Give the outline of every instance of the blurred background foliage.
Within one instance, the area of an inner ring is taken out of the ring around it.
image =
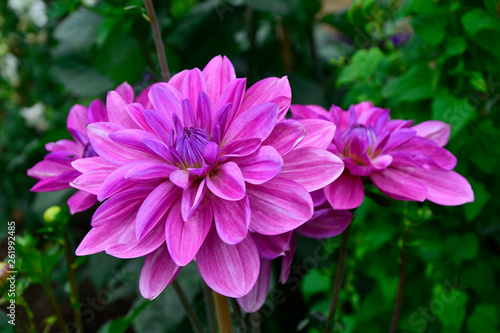
[[[500,198],[493,195],[500,185],[500,42],[500,2],[496,0],[382,0],[326,1],[312,0],[172,0],[155,2],[170,66],[174,73],[186,68],[202,67],[216,54],[226,54],[233,62],[239,77],[248,76],[248,85],[266,76],[289,76],[293,91],[293,103],[348,106],[366,99],[381,107],[390,108],[393,118],[442,120],[452,125],[452,137],[448,147],[458,158],[457,170],[471,182],[476,201],[461,207],[442,207],[426,202],[422,204],[381,200],[374,192],[353,215],[345,285],[335,330],[349,332],[386,332],[390,323],[398,281],[399,260],[404,230],[409,227],[407,278],[399,329],[403,332],[500,332],[500,256]],[[51,291],[68,323],[73,320],[64,249],[68,244],[73,250],[89,229],[91,211],[68,218],[65,206],[60,212],[41,218],[48,207],[62,204],[72,191],[36,194],[28,191],[35,181],[26,176],[26,170],[45,156],[44,143],[70,137],[64,125],[70,107],[76,103],[87,105],[126,80],[138,91],[161,78],[150,29],[141,0],[10,0],[0,2],[0,166],[1,182],[0,219],[2,223],[0,258],[7,257],[6,221],[16,220],[18,267],[18,331],[59,332],[49,303]],[[154,302],[145,302],[138,293],[138,277],[142,260],[121,260],[103,254],[79,258],[72,264],[80,290],[82,315],[87,332],[189,332],[189,322],[170,287]],[[273,285],[282,297],[270,298],[260,313],[263,332],[318,332],[323,327],[336,266],[339,237],[322,242],[300,238],[290,282],[286,285]],[[194,266],[183,270],[178,279],[206,325],[199,276]],[[0,332],[13,331],[0,314]]]

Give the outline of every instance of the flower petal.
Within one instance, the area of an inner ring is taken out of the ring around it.
[[[256,185],[248,184],[247,189],[247,193],[249,197],[251,210],[251,217],[250,228],[256,232],[265,235],[278,235],[294,229],[301,225],[312,217],[313,213],[313,207],[312,200],[308,192],[304,187],[297,183],[288,179],[277,177],[270,181],[261,185]]]
[[[239,139],[250,138],[259,138],[262,140],[266,139],[272,131],[276,122],[278,111],[277,105],[273,103],[266,103],[257,105],[239,114],[239,116],[231,123],[223,140],[224,145]]]
[[[334,137],[335,132],[336,128],[335,124],[329,121],[318,119],[305,119],[301,120],[297,120],[306,128],[306,135],[304,139],[298,144],[297,148],[304,147],[316,147],[322,149],[326,149],[331,143]]]
[[[180,197],[172,206],[166,221],[165,236],[170,255],[176,264],[183,267],[193,260],[206,237],[212,225],[213,215],[211,207],[209,203],[202,204],[195,214],[185,222],[182,218],[181,213],[181,201]]]
[[[328,208],[314,211],[312,219],[298,228],[297,232],[306,237],[311,238],[328,238],[336,236],[342,233],[350,223],[352,219],[352,214],[347,210],[339,210]]]
[[[114,91],[109,91],[107,97],[106,102],[106,106],[108,113],[109,121],[116,124],[123,126],[126,128],[140,128],[135,122],[129,115],[127,111],[127,104],[124,100],[120,95],[120,94]]]
[[[68,130],[75,139],[78,140],[82,137],[80,136],[83,135],[86,137],[86,127],[88,123],[87,115],[88,109],[81,105],[77,104],[70,109],[67,120],[67,126]],[[81,134],[74,133],[76,132]]]
[[[197,208],[203,199],[206,192],[206,179],[203,179],[201,182],[195,183],[190,186],[183,191],[182,196],[182,202],[181,207],[182,217],[184,221],[188,220]]]
[[[223,57],[219,55],[211,59],[209,63],[205,67],[202,72],[204,76],[206,81],[207,91],[208,95],[213,103],[218,100],[228,83],[232,80],[236,79],[236,76],[234,68],[230,60],[225,56]]]
[[[386,169],[379,172],[373,172],[370,176],[370,178],[373,182],[383,193],[392,198],[398,200],[420,201],[421,202],[425,200],[427,196],[427,189],[424,183],[413,177],[407,173],[409,168],[398,166],[393,164]]]
[[[258,151],[248,156],[233,158],[232,161],[236,163],[240,169],[245,181],[252,184],[262,184],[272,179],[278,175],[282,169],[283,163],[283,159],[277,151],[272,146],[262,146]]]
[[[305,148],[296,148],[283,157],[283,165],[280,177],[292,180],[302,185],[309,191],[314,191],[322,188],[331,183],[341,175],[344,169],[344,164],[341,159],[328,151],[312,147]]]
[[[150,100],[156,111],[167,119],[167,123],[170,123],[174,114],[178,116],[182,116],[182,110],[180,100],[180,95],[178,92],[176,97],[175,88],[171,87],[168,83],[163,83],[161,84],[156,84],[152,86],[148,94]]]
[[[116,168],[116,165],[112,164],[100,157],[90,157],[88,158],[83,158],[73,161],[71,164],[73,168],[82,173],[101,168]]]
[[[262,235],[258,233],[252,233],[253,238],[256,245],[259,250],[260,257],[268,260],[272,260],[285,255],[290,248],[290,240],[292,236],[293,231],[292,231],[281,234],[272,236]]]
[[[219,237],[214,227],[212,227],[196,258],[201,276],[211,289],[218,293],[228,297],[241,297],[249,293],[255,284],[259,275],[260,265],[260,261],[257,248],[251,236],[247,235],[241,242],[235,245],[229,245],[223,242]]]
[[[259,148],[261,144],[261,139],[257,138],[248,138],[246,139],[242,139],[234,141],[224,146],[220,153],[221,156],[231,157],[232,156],[246,156],[251,154]]]
[[[105,122],[109,121],[107,112],[106,108],[104,104],[101,100],[97,99],[93,101],[92,101],[88,109],[87,114],[88,124],[96,122]]]
[[[181,194],[180,190],[170,181],[166,181],[155,188],[146,198],[139,209],[135,223],[136,227],[136,239],[139,241],[163,218],[165,214],[175,201]]]
[[[448,142],[450,136],[451,130],[450,125],[443,122],[434,120],[429,120],[431,121],[426,121],[416,125],[411,128],[416,131],[418,136],[426,138],[434,142],[441,147],[445,146]]]
[[[95,195],[82,191],[78,191],[68,199],[67,203],[69,207],[70,211],[71,214],[75,214],[75,213],[84,211],[88,209],[97,203],[97,199]]]
[[[265,140],[262,144],[265,145],[273,146],[282,156],[286,154],[294,148],[303,140],[306,135],[306,130],[304,126],[299,122],[295,120],[287,119],[277,123],[269,136]]]
[[[245,94],[244,100],[241,106],[242,111],[263,103],[272,102],[276,100],[279,112],[277,117],[278,121],[283,120],[290,106],[291,98],[291,90],[288,78],[285,76],[281,78],[273,77],[266,78],[257,82],[248,89]],[[279,98],[284,97],[286,98]]]
[[[163,245],[155,251],[147,255],[141,272],[139,283],[139,288],[142,296],[147,299],[153,300],[176,278],[181,268],[175,264],[170,255],[166,245]]]
[[[271,260],[260,259],[260,271],[259,276],[255,285],[248,294],[242,297],[237,299],[238,304],[248,313],[257,312],[264,304],[266,300],[269,290],[269,286],[271,274]]]
[[[206,179],[206,183],[209,190],[218,197],[227,200],[234,201],[241,200],[245,195],[245,182],[241,171],[235,162],[227,162],[214,169]]]
[[[335,209],[341,210],[348,209],[353,209],[361,205],[364,199],[364,186],[361,177],[352,175],[347,169],[339,178],[329,185],[324,188],[325,195],[331,206]]]
[[[78,177],[69,184],[71,187],[88,192],[92,194],[97,195],[101,187],[105,180],[116,168],[100,168],[83,173],[82,175]]]
[[[226,201],[213,196],[211,199],[216,229],[221,240],[226,243],[231,245],[236,244],[243,240],[246,236],[248,232],[248,228],[250,221],[251,212],[247,196],[238,201]]]

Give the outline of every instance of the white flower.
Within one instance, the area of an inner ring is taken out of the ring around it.
[[[19,16],[23,14],[27,11],[29,10],[35,0],[9,0],[8,3],[8,7],[12,10]]]
[[[21,116],[25,119],[26,126],[35,128],[39,131],[42,132],[47,130],[49,125],[45,117],[45,106],[42,102],[38,102],[30,107],[22,107],[20,111]]]
[[[7,53],[4,57],[0,58],[0,74],[2,78],[8,82],[12,86],[16,86],[19,82],[18,68],[19,66],[19,60],[16,56],[11,53]]]
[[[48,18],[46,12],[46,7],[45,3],[41,0],[38,0],[29,8],[28,15],[30,19],[36,26],[41,27],[45,25],[48,21]]]
[[[93,7],[97,4],[99,0],[82,0],[83,4],[88,7]]]

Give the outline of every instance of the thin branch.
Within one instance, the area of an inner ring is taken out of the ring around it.
[[[160,65],[162,77],[165,82],[168,82],[170,78],[170,73],[166,56],[163,42],[160,29],[153,5],[152,0],[143,0],[146,10],[151,26],[155,44],[156,50],[158,57]]]
[[[232,298],[230,299],[232,307],[238,323],[238,328],[240,333],[246,333],[246,327],[241,310],[241,309],[236,299],[234,298]]]
[[[171,283],[176,293],[190,320],[194,330],[198,333],[203,333],[203,328],[196,315],[194,310],[191,306],[186,296],[182,290],[180,286],[176,280],[175,280]]]
[[[400,312],[402,304],[404,290],[405,280],[406,261],[407,255],[406,247],[408,239],[409,231],[409,227],[407,227],[404,234],[403,239],[402,249],[401,253],[400,262],[399,281],[397,293],[394,310],[391,323],[390,332],[392,333],[396,333],[397,328],[400,315]]]
[[[217,327],[215,315],[215,312],[211,290],[206,283],[202,280],[201,282],[202,284],[202,288],[205,301],[206,310],[210,327],[212,333],[217,333]]]
[[[228,300],[225,296],[221,295],[214,291],[213,290],[213,295],[219,327],[219,333],[233,333],[232,321],[229,309],[229,305]]]
[[[347,255],[347,247],[349,235],[350,226],[348,226],[342,234],[341,242],[338,259],[338,263],[334,283],[334,287],[332,292],[332,296],[329,308],[329,313],[326,326],[325,332],[330,333],[333,328],[332,323],[334,319],[338,305],[339,297],[341,289],[343,285],[344,278],[345,272],[345,267]]]
[[[75,271],[73,265],[72,250],[70,245],[70,241],[67,232],[64,232],[64,247],[67,269],[68,278],[70,286],[71,296],[70,298],[72,309],[74,313],[76,323],[78,328],[78,332],[83,333],[83,325],[79,309],[79,298],[78,287],[76,282]]]

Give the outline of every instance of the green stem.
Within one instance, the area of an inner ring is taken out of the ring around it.
[[[230,298],[232,308],[233,308],[238,324],[238,329],[240,333],[246,333],[246,327],[241,310],[241,309],[236,299],[232,298]]]
[[[17,297],[17,300],[18,304],[24,308],[26,312],[28,319],[29,332],[36,332],[36,330],[34,322],[34,317],[33,313],[31,309],[27,303],[22,295],[21,295]]]
[[[194,310],[191,306],[187,298],[179,284],[175,279],[172,283],[171,283],[176,293],[190,320],[192,325],[195,332],[199,333],[203,333],[203,328],[196,315]]]
[[[228,301],[226,297],[217,293],[217,292],[213,291],[213,295],[219,327],[219,333],[233,333],[232,321],[229,309],[229,305]]]
[[[217,333],[217,326],[216,322],[214,306],[213,299],[211,294],[211,290],[206,283],[202,280],[202,289],[205,301],[206,310],[210,327],[210,329],[211,333]]]
[[[390,329],[390,333],[396,333],[401,309],[404,291],[405,279],[406,262],[407,254],[406,247],[408,239],[409,231],[409,226],[407,226],[404,234],[403,239],[401,255],[400,260],[399,281],[396,299]]]
[[[342,234],[341,242],[338,259],[338,263],[336,272],[335,277],[333,290],[329,308],[329,312],[327,320],[325,332],[328,333],[332,332],[334,319],[338,305],[339,297],[341,289],[343,284],[345,272],[345,267],[347,255],[347,247],[349,235],[350,226],[348,226]]]
[[[152,0],[143,0],[149,20],[151,25],[153,36],[158,57],[161,71],[162,77],[165,82],[168,82],[170,78],[170,73],[164,47],[163,41],[161,36],[161,32],[155,12]]]
[[[66,332],[66,322],[63,316],[60,308],[55,297],[51,286],[49,281],[43,281],[42,283],[42,287],[46,295],[53,312],[57,319],[58,324],[61,331],[62,332]]]
[[[254,312],[249,314],[251,323],[252,333],[261,333],[260,324],[261,317],[260,317],[258,312]]]
[[[71,304],[74,314],[79,333],[84,333],[83,325],[79,309],[79,297],[78,288],[76,280],[74,267],[73,265],[72,250],[70,245],[70,241],[67,232],[64,232],[64,248],[67,267],[68,278],[70,286],[71,296],[70,301],[71,299]]]

